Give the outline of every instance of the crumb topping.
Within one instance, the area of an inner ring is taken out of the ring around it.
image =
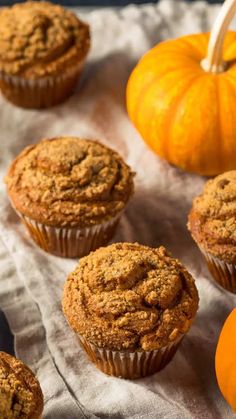
[[[122,210],[133,191],[133,174],[118,153],[99,143],[94,141],[72,137],[62,137],[49,140],[44,140],[37,144],[26,148],[15,160],[10,167],[6,180],[9,196],[15,208],[25,215],[35,220],[51,225],[58,225],[83,226],[100,223],[114,216]]]
[[[222,174],[213,179],[209,180],[205,185],[203,193],[194,200],[192,209],[189,216],[189,223],[188,225],[193,237],[203,248],[211,253],[215,256],[230,262],[236,261],[236,171],[231,171]]]
[[[90,43],[89,29],[87,25],[78,19],[74,14],[60,6],[43,1],[31,1],[3,8],[0,12],[0,70],[9,74],[16,75],[22,75],[28,78],[34,78],[56,73],[65,70],[65,66],[73,64],[84,58],[88,51]]]
[[[0,417],[6,419],[13,419],[17,418],[26,419],[38,419],[42,412],[43,408],[43,398],[39,383],[29,368],[25,366],[22,362],[3,352],[0,352]]]
[[[198,295],[193,278],[179,262],[168,254],[164,247],[152,248],[137,244],[125,243],[117,243],[107,247],[101,248],[81,259],[77,268],[69,276],[65,284],[62,304],[64,313],[71,327],[78,333],[97,346],[117,350],[127,349],[132,350],[153,350],[164,346],[176,339],[188,330],[198,308]]]

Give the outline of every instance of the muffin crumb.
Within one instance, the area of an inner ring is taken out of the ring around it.
[[[132,350],[148,350],[159,349],[178,337],[189,329],[198,307],[198,294],[193,280],[191,276],[178,261],[169,255],[164,247],[154,249],[134,243],[116,243],[105,248],[101,248],[86,257],[82,258],[76,270],[69,275],[65,285],[63,299],[63,310],[72,328],[79,334],[95,345],[105,348],[117,350],[127,349]]]
[[[236,171],[231,171],[222,174],[213,179],[209,180],[205,185],[203,193],[194,199],[192,208],[189,217],[188,227],[191,232],[193,239],[206,251],[213,255],[231,263],[236,262],[236,180]]]
[[[21,418],[24,419],[39,419],[43,409],[43,396],[38,382],[29,368],[24,365],[21,361],[3,352],[0,352],[0,409],[1,417],[5,419]]]
[[[90,45],[90,38],[88,25],[78,19],[74,14],[60,6],[44,1],[28,1],[24,3],[2,8],[0,12],[0,71],[13,75],[18,75],[32,79],[61,73],[67,65],[75,64],[86,56]]]
[[[5,178],[8,190],[8,194],[14,207],[26,216],[47,225],[60,226],[78,226],[82,227],[97,224],[109,220],[121,212],[133,192],[133,174],[129,167],[116,152],[98,142],[74,137],[59,137],[49,140],[43,140],[37,144],[28,147],[13,161]]]

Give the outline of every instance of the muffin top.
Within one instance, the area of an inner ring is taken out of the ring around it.
[[[43,409],[43,395],[38,381],[30,369],[19,360],[3,352],[0,352],[0,417],[6,419],[12,419],[16,418],[27,419],[37,419],[41,416]]]
[[[56,226],[87,226],[100,223],[110,219],[122,210],[133,191],[133,174],[130,169],[116,152],[98,142],[72,137],[62,137],[49,140],[44,140],[23,150],[10,166],[6,180],[9,196],[14,207],[23,214],[37,221]]]
[[[90,40],[88,25],[79,20],[74,14],[60,6],[43,1],[37,2],[30,1],[25,3],[3,8],[0,12],[0,71],[13,75],[19,75],[28,78],[36,78],[59,73],[65,71],[65,67],[77,64],[79,60],[83,60],[89,50]]]
[[[62,304],[64,313],[71,327],[78,333],[96,346],[114,350],[151,350],[166,346],[170,342],[175,340],[188,330],[198,307],[198,293],[192,277],[178,261],[169,256],[164,247],[152,248],[137,244],[125,243],[116,243],[105,248],[101,248],[81,259],[77,268],[69,276],[65,284]]]
[[[188,226],[195,241],[205,250],[215,256],[221,258],[227,262],[236,262],[236,171],[230,171],[220,175],[213,179],[207,182],[201,195],[194,199],[192,209],[190,213]]]

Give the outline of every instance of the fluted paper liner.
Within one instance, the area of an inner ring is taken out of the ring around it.
[[[99,348],[89,342],[81,336],[78,336],[80,344],[83,347],[91,361],[103,372],[109,375],[127,379],[134,379],[144,377],[155,373],[162,369],[170,362],[174,355],[183,338],[183,334],[180,337],[166,346],[157,350],[149,351],[139,350],[141,351],[116,351],[103,348]]]
[[[47,76],[36,79],[27,79],[19,76],[7,75],[3,73],[0,73],[0,87],[3,94],[8,100],[18,106],[28,108],[46,108],[58,104],[66,99],[72,92],[77,82],[83,66],[84,64],[84,59],[72,67],[62,72],[62,74],[53,76]]]
[[[34,241],[43,249],[48,252],[58,256],[72,258],[84,256],[101,246],[106,244],[112,238],[121,215],[121,213],[118,214],[110,220],[90,227],[79,228],[77,227],[61,227],[48,226],[32,219],[16,211],[29,232]]]
[[[212,256],[212,255],[201,248],[200,249],[204,256],[206,260],[208,267],[208,268],[214,279],[218,284],[227,290],[235,294],[236,294],[236,265],[225,262],[216,257]]]

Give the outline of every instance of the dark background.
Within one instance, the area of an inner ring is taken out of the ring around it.
[[[136,0],[132,1],[122,0],[51,0],[52,2],[64,5],[71,6],[111,6],[109,5],[117,6],[121,6],[126,5],[130,3],[142,4],[147,3],[154,3],[157,1],[145,0]],[[23,2],[25,0],[0,0],[0,6],[5,5],[9,5],[15,3]],[[209,3],[221,3],[224,1],[222,0],[208,0]],[[191,2],[195,0],[187,0]],[[178,0],[174,1],[178,2]]]

